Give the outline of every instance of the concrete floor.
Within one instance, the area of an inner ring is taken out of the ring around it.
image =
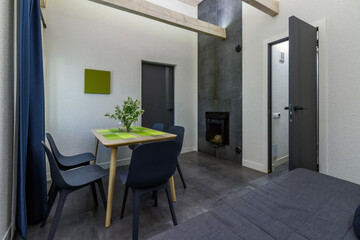
[[[276,169],[273,174],[267,175],[241,166],[240,164],[224,160],[220,160],[208,155],[196,152],[192,152],[181,155],[179,160],[187,185],[187,189],[183,188],[180,178],[177,172],[175,174],[175,181],[177,200],[174,206],[178,222],[180,224],[204,212],[208,211],[217,206],[221,205],[224,199],[232,198],[247,191],[256,188],[269,182],[272,178],[276,177],[286,171],[284,167]],[[98,193],[99,203],[99,207],[94,207],[90,186],[70,194],[65,204],[63,212],[54,239],[131,239],[132,235],[132,195],[131,190],[129,193],[124,218],[120,220],[120,214],[124,188],[118,177],[115,184],[114,201],[112,215],[112,225],[108,228],[104,228],[105,212]],[[157,234],[173,227],[171,216],[165,194],[164,192],[158,192],[158,207],[153,207],[153,202],[150,195],[144,195],[141,202],[139,233],[139,239],[146,239]],[[57,203],[56,201],[45,226],[41,229],[39,225],[28,226],[28,239],[46,239],[50,230]],[[106,192],[108,179],[104,179],[104,186]]]

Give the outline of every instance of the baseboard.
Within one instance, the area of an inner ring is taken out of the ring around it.
[[[196,151],[197,151],[197,148],[195,147],[183,147],[181,152],[182,154],[185,153]]]
[[[3,240],[10,240],[11,238],[11,228],[12,230],[11,225],[9,225],[9,227],[5,234],[4,235],[2,239]]]
[[[129,165],[131,159],[129,158],[124,158],[122,159],[118,159],[116,165],[118,166],[116,167],[122,166]],[[100,162],[102,163],[97,163],[97,165],[98,165],[105,169],[109,169],[110,167],[110,162]],[[47,172],[47,181],[51,181],[51,176],[50,172]]]
[[[289,155],[287,155],[285,156],[280,158],[274,161],[273,161],[272,165],[274,166],[278,166],[285,163],[289,160]]]
[[[118,159],[117,162],[117,166],[122,166],[129,165],[131,158],[124,158],[122,159]],[[195,147],[184,147],[181,152],[181,153],[185,153],[195,151],[197,151],[197,148]],[[98,163],[98,165],[105,169],[109,169],[110,165],[110,162],[100,162],[102,163]],[[46,175],[47,181],[49,181],[51,180],[51,176],[50,172],[47,172]]]
[[[118,159],[116,163],[116,165],[117,167],[122,166],[129,165],[130,163],[131,158],[124,158],[122,159]],[[110,162],[100,162],[102,163],[98,163],[98,165],[105,169],[109,169],[110,167]]]
[[[242,164],[245,168],[246,167],[262,172],[267,173],[267,166],[265,166],[262,164],[254,162],[249,160],[244,159],[242,160]]]

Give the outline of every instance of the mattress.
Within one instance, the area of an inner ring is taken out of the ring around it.
[[[291,239],[297,240],[314,239],[334,240],[339,239],[356,239],[352,226],[354,213],[360,202],[360,186],[356,184],[304,169],[296,169],[277,178],[263,186],[235,199],[229,200],[217,207],[169,230],[151,238],[153,240],[162,240],[169,239],[176,240],[201,239],[228,240],[232,239],[259,240],[276,239],[280,240]]]

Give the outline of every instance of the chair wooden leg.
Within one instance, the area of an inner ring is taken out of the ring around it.
[[[125,191],[123,201],[121,213],[120,219],[122,219],[124,215],[124,212],[127,198],[128,192],[129,187],[127,186],[125,186]]]
[[[98,201],[96,192],[95,183],[92,183],[90,184],[92,192],[95,205],[96,206],[98,206]]]
[[[140,203],[141,193],[135,190],[133,190],[133,238],[131,239],[136,240],[138,240],[138,235],[139,217]]]
[[[52,185],[49,192],[49,197],[47,205],[47,209],[42,221],[40,227],[43,227],[45,224],[50,213],[54,202],[56,198],[58,192],[58,188],[53,184]]]
[[[61,190],[60,191],[60,197],[56,211],[55,215],[51,228],[48,238],[48,240],[52,240],[53,239],[59,222],[64,205],[66,198],[69,193],[69,192],[63,189]]]
[[[171,197],[169,184],[167,183],[165,187],[165,191],[167,196],[168,201],[170,210],[171,212],[172,217],[174,226],[178,225],[177,224],[177,221],[174,208],[173,205],[172,199]]]
[[[106,213],[106,208],[107,204],[104,190],[102,181],[101,179],[97,181],[97,182],[99,189],[100,195],[103,203],[104,209],[105,207],[105,211]]]
[[[179,173],[181,180],[183,184],[183,186],[186,190],[186,185],[181,169],[179,163],[177,163],[177,169]]]

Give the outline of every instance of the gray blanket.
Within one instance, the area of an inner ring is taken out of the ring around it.
[[[243,239],[248,240],[287,239],[291,240],[318,239],[322,240],[343,239],[357,239],[352,228],[353,215],[360,202],[360,186],[352,183],[304,169],[297,169],[283,175],[260,188],[250,192],[238,198],[227,201],[222,205],[211,210],[152,238],[152,240],[185,240],[196,239],[203,240],[207,239],[222,240]]]

